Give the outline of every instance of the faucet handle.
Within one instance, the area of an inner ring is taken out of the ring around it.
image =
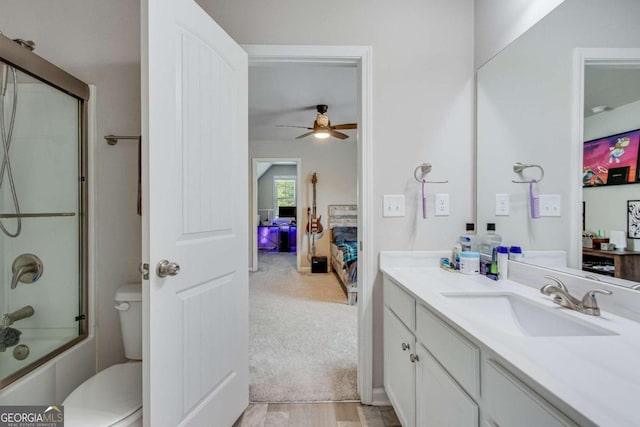
[[[607,295],[611,295],[612,293],[611,291],[599,289],[594,289],[596,290],[591,290],[586,293],[583,297],[582,302],[582,306],[585,313],[597,316],[599,316],[600,312],[595,295],[597,293]]]
[[[553,281],[559,288],[568,293],[568,289],[564,283],[559,279],[553,276],[547,275],[545,275],[544,278]]]

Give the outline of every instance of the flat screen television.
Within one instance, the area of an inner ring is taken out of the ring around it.
[[[281,218],[296,218],[296,207],[294,206],[279,206],[278,213],[278,217]]]
[[[583,161],[583,186],[587,187],[603,185],[624,184],[640,182],[638,163],[640,143],[640,129],[638,129],[584,142]]]

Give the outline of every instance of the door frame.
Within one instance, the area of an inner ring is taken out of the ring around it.
[[[358,390],[361,402],[365,404],[373,404],[373,303],[372,298],[373,286],[376,275],[373,242],[372,190],[373,186],[372,161],[373,144],[372,119],[372,46],[310,46],[288,45],[241,45],[248,54],[249,66],[260,64],[289,63],[342,64],[357,65],[358,91],[357,170],[359,259],[358,268],[358,365],[357,374]],[[250,223],[255,222],[255,215]]]
[[[258,208],[257,167],[258,163],[271,163],[276,164],[284,162],[291,163],[295,163],[296,169],[296,194],[297,206],[301,198],[301,193],[302,173],[301,175],[302,161],[300,158],[275,158],[253,157],[252,162],[251,188],[250,213],[250,231],[249,235],[250,239],[249,245],[250,249],[250,271],[254,272],[258,270],[258,256],[257,233],[257,227],[254,223],[257,213]],[[296,232],[296,270],[300,272],[301,255],[300,257],[301,233]],[[297,230],[300,230],[301,221],[300,210],[299,208],[296,217]]]
[[[584,129],[584,89],[585,69],[586,65],[621,65],[640,67],[640,48],[575,48],[573,59],[573,106],[572,134],[571,151],[570,176],[573,181],[569,189],[569,206],[579,206],[583,199],[583,185],[582,181],[583,163]],[[582,216],[580,210],[576,209],[576,214],[570,216],[570,230],[568,252],[568,265],[578,269],[582,262]]]

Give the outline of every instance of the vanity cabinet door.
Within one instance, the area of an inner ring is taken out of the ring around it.
[[[415,427],[415,363],[411,362],[410,355],[415,352],[415,337],[411,332],[395,315],[389,308],[385,306],[384,313],[384,383],[386,392],[403,427]]]
[[[488,361],[483,364],[482,385],[483,398],[485,403],[483,407],[496,425],[503,427],[537,427],[541,426],[550,427],[577,427],[577,425],[548,403],[504,368],[494,361]]]
[[[465,390],[473,399],[478,399],[480,392],[480,349],[424,306],[418,305],[417,310],[416,335],[418,340],[442,365],[446,370]]]
[[[422,345],[418,344],[416,368],[416,425],[421,427],[438,426],[479,427],[479,410],[478,406]]]

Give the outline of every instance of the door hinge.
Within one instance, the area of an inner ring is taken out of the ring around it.
[[[86,319],[86,315],[84,314],[80,314],[80,315],[75,317],[75,321],[79,321],[84,320]]]
[[[149,264],[147,263],[141,263],[139,266],[139,271],[142,276],[143,280],[149,280]]]

